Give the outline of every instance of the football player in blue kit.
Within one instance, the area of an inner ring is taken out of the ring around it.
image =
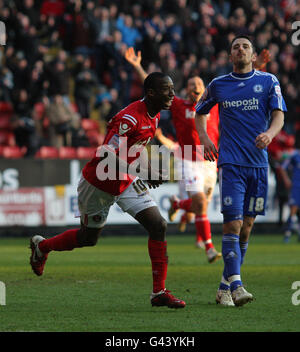
[[[283,162],[282,167],[282,173],[284,177],[284,181],[286,185],[290,190],[289,202],[290,212],[289,216],[286,222],[285,227],[284,242],[288,243],[292,234],[292,231],[295,230],[298,232],[298,240],[300,243],[300,225],[298,222],[297,214],[300,208],[300,142],[298,139],[296,142],[296,148],[292,154]],[[287,170],[291,170],[291,180],[287,171]]]
[[[264,215],[267,196],[268,180],[268,160],[267,147],[283,127],[286,107],[277,78],[271,74],[252,69],[256,56],[252,40],[246,36],[238,36],[233,39],[230,48],[230,59],[233,65],[233,72],[216,78],[210,82],[205,92],[196,106],[196,124],[200,139],[204,147],[204,158],[213,161],[218,157],[220,195],[221,209],[223,216],[222,254],[224,263],[224,269],[222,278],[216,297],[216,302],[226,306],[241,306],[253,300],[253,295],[245,290],[241,278],[241,267],[248,245],[249,238],[256,215]],[[219,106],[220,126],[220,140],[218,149],[209,138],[206,132],[206,115],[217,102]]]

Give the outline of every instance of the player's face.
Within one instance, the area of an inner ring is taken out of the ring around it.
[[[245,38],[237,38],[233,43],[231,48],[230,59],[233,63],[236,66],[241,67],[246,66],[252,64],[255,60],[256,59],[251,42]]]
[[[170,77],[165,77],[158,82],[156,89],[153,90],[152,101],[155,106],[158,110],[166,110],[170,108],[175,95],[175,92],[173,83]]]
[[[194,102],[198,102],[203,93],[205,89],[202,79],[199,77],[193,77],[189,79],[187,83],[187,94],[190,101]]]

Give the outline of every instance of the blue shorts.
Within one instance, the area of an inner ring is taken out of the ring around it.
[[[243,167],[243,166],[228,164],[223,164],[219,169],[219,182],[220,192],[221,212],[223,213],[224,221],[225,222],[236,220],[242,220],[244,216],[254,217],[257,215],[264,215],[267,197],[268,185],[268,168]]]
[[[300,187],[298,185],[296,186],[293,185],[291,190],[289,202],[289,205],[295,205],[299,207],[300,209]]]

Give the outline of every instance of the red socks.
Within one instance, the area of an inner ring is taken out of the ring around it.
[[[72,230],[68,230],[54,237],[44,240],[43,241],[39,243],[39,248],[43,253],[47,253],[51,251],[51,250],[60,251],[71,250],[79,247],[77,240],[77,235],[78,229],[74,229]]]
[[[153,240],[149,238],[148,243],[148,250],[152,265],[153,287],[153,293],[156,293],[160,291],[165,289],[165,282],[167,275],[168,260],[167,251],[167,241],[159,241]]]
[[[191,208],[192,200],[193,199],[190,198],[186,199],[177,201],[176,200],[173,204],[174,209],[183,209],[188,212],[189,212]]]
[[[211,238],[211,226],[209,221],[207,217],[207,215],[196,215],[195,218],[195,222],[197,237],[197,241],[203,240],[201,241],[203,241],[205,245],[206,251],[211,248],[213,248],[213,246]]]

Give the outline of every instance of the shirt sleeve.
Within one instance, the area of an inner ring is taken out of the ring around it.
[[[208,114],[211,109],[217,102],[214,92],[214,85],[212,81],[207,87],[204,92],[199,101],[195,107],[197,115],[198,114]]]
[[[135,131],[137,127],[137,120],[132,116],[127,114],[123,114],[125,115],[120,116],[117,120],[113,121],[110,127],[110,131],[107,136],[107,140],[105,141],[108,147],[118,153],[120,149],[128,144],[127,140]]]
[[[283,97],[281,91],[280,85],[276,77],[274,76],[272,76],[272,84],[269,93],[269,101],[268,103],[269,111],[272,111],[277,109],[285,112],[286,111],[287,111],[286,105]]]

